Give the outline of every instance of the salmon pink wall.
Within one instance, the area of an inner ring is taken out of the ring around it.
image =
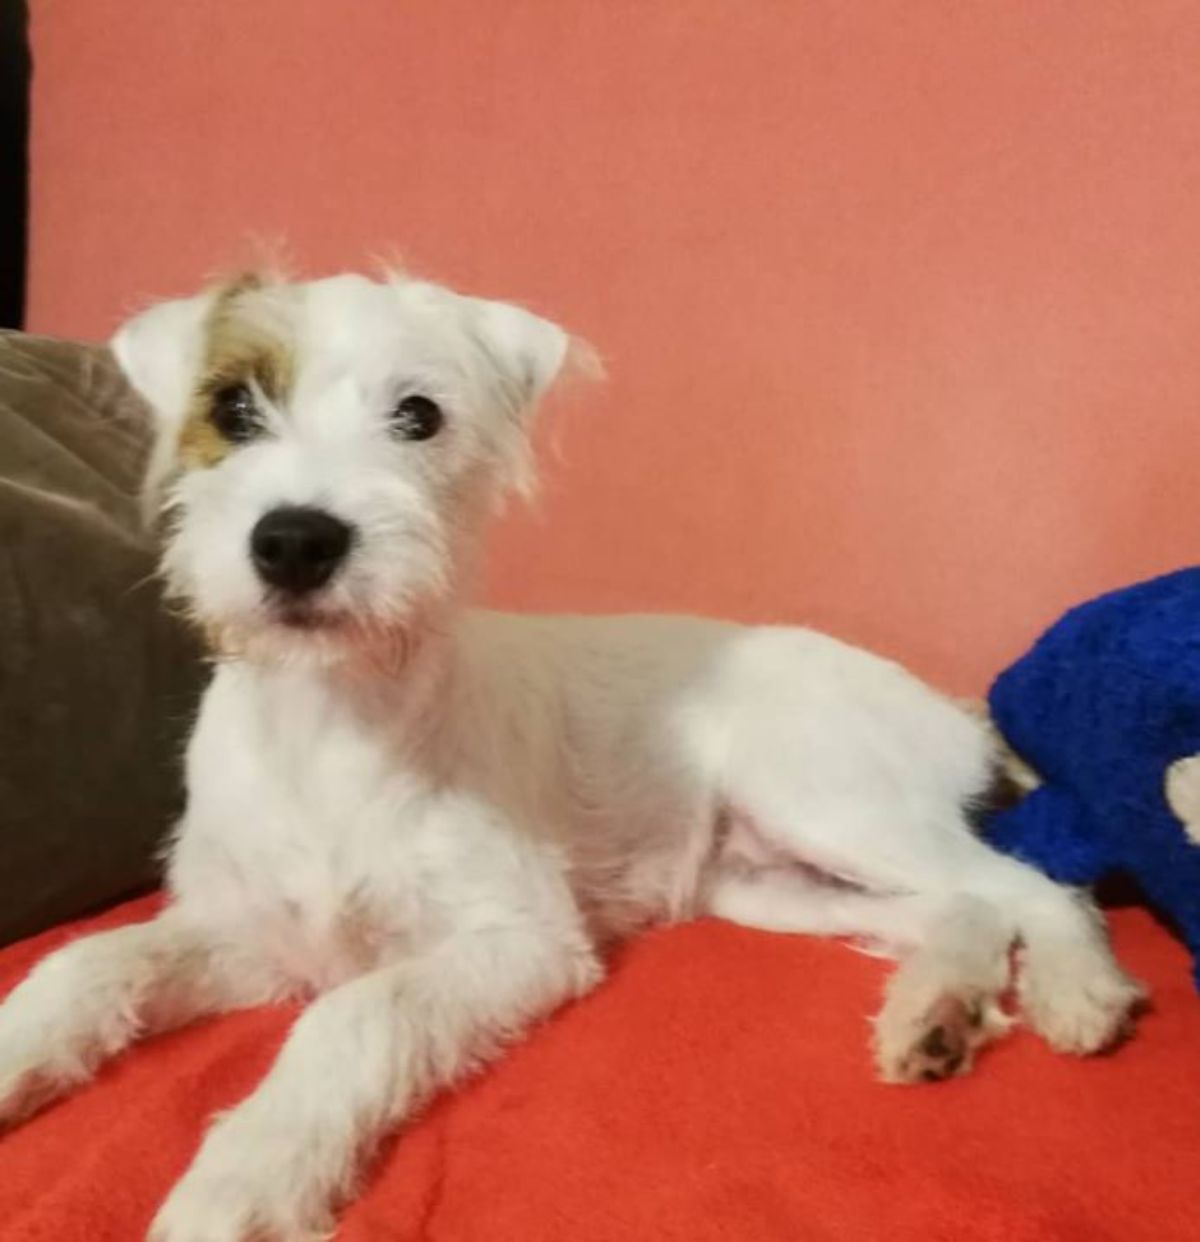
[[[397,247],[422,272],[548,311],[593,340],[612,378],[558,417],[550,480],[538,515],[511,517],[497,538],[489,596],[499,603],[541,608],[682,609],[812,622],[901,656],[960,691],[975,690],[1069,600],[1198,558],[1200,509],[1192,497],[1200,459],[1200,5],[1162,0],[1047,0],[984,5],[953,0],[345,0],[33,0],[35,62],[31,324],[37,330],[98,337],[143,296],[176,293],[246,253],[246,236],[284,237],[305,269],[335,269]]]

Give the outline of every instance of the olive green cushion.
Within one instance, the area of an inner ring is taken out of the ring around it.
[[[140,522],[136,496],[140,469],[148,446],[146,412],[122,379],[108,351],[100,347],[0,332],[0,944],[106,904],[155,882],[157,848],[180,806],[182,745],[205,673],[189,635],[163,608],[155,576],[155,542]]]

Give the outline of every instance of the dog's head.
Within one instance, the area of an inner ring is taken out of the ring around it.
[[[487,513],[506,492],[530,484],[529,416],[564,364],[569,342],[562,329],[515,306],[465,297],[439,286],[408,279],[343,275],[302,284],[251,276],[212,289],[194,298],[157,304],[126,323],[112,341],[117,360],[158,417],[146,494],[167,513],[166,577],[222,649],[263,656],[314,654],[326,659],[375,641],[403,638],[454,596],[461,566]]]

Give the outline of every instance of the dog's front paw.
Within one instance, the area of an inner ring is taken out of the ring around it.
[[[0,1009],[0,1131],[18,1124],[86,1075],[84,1065],[78,1061],[74,1065],[54,1064],[48,1042],[34,1024],[24,1020],[10,1003]]]
[[[70,1081],[54,1075],[39,1063],[31,1059],[12,1065],[0,1064],[0,1133],[13,1128],[31,1117],[64,1093],[70,1085]]]
[[[288,1202],[289,1186],[264,1180],[260,1174],[231,1170],[224,1175],[207,1169],[201,1173],[190,1173],[175,1187],[155,1218],[148,1236],[148,1242],[323,1242],[331,1236],[331,1222],[306,1220]]]
[[[216,1122],[191,1167],[170,1193],[151,1226],[147,1242],[322,1242],[332,1236],[333,1220],[326,1203],[315,1189],[314,1169],[294,1147],[291,1134],[272,1133],[270,1128],[246,1125],[245,1106]]]
[[[29,1058],[17,1055],[6,1055],[6,1051],[0,1047],[0,1131],[12,1127],[34,1112],[53,1092],[49,1082],[36,1062]]]

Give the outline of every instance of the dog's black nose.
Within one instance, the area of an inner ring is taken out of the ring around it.
[[[352,539],[352,528],[329,513],[313,507],[285,506],[268,511],[255,525],[250,537],[251,556],[258,575],[267,584],[292,594],[304,594],[323,586],[331,577],[348,552]]]

